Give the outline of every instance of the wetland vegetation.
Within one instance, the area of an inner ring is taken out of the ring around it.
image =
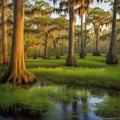
[[[104,118],[113,120],[120,119],[120,63],[120,10],[120,0],[59,0],[54,0],[50,1],[46,0],[1,0],[0,3],[0,120],[99,120]],[[92,2],[94,6],[91,6]],[[97,5],[99,2],[99,8]]]

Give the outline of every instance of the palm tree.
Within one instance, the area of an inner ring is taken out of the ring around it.
[[[117,0],[114,0],[113,10],[113,14],[112,27],[112,31],[110,45],[109,50],[107,56],[106,63],[109,64],[118,64],[118,62],[116,54],[116,48],[115,50],[116,46],[115,43],[116,45],[116,29],[115,31],[116,25],[116,16],[117,8],[116,10],[117,6],[116,8],[117,4]]]
[[[14,25],[13,36],[12,47],[12,51],[10,63],[9,67],[7,71],[4,75],[0,80],[2,81],[0,82],[10,82],[14,84],[26,84],[34,82],[36,79],[36,77],[32,75],[32,74],[28,72],[25,65],[24,56],[24,33],[23,35],[24,27],[24,0],[14,0]]]
[[[2,52],[3,58],[2,62],[3,60],[3,65],[9,64],[8,63],[8,47],[7,34],[7,14],[8,10],[7,12],[8,6],[7,8],[8,4],[7,0],[2,0]]]

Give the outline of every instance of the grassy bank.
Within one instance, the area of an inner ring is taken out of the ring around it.
[[[120,75],[118,71],[116,69],[108,68],[105,69],[105,68],[73,68],[71,69],[67,67],[61,67],[57,68],[37,68],[31,69],[31,73],[32,71],[38,78],[38,80],[46,80],[58,83],[68,84],[73,85],[80,85],[90,87],[101,87],[105,88],[112,89],[120,90]]]
[[[108,65],[105,63],[105,59],[106,59],[105,55],[99,56],[96,57],[89,54],[88,54],[85,59],[80,59],[77,55],[77,67],[66,67],[65,64],[65,60],[66,56],[61,57],[61,59],[57,59],[53,58],[47,60],[41,59],[43,58],[34,59],[30,59],[26,60],[26,65],[29,71],[30,71],[37,76],[38,80],[45,81],[43,80],[51,81],[56,83],[60,83],[72,85],[80,85],[90,87],[100,87],[110,89],[120,90],[120,64],[116,65]],[[0,67],[1,71],[4,71],[4,69]],[[119,60],[120,62],[120,56],[118,56]],[[2,73],[2,72],[0,73],[1,75]]]
[[[100,87],[110,89],[120,90],[120,64],[116,65],[106,65],[105,62],[105,56],[93,57],[95,56],[88,55],[85,59],[81,59],[77,57],[77,67],[65,67],[64,65],[65,61],[65,57],[61,58],[63,59],[57,60],[53,59],[53,58],[49,60],[38,59],[36,60],[37,62],[32,61],[34,60],[28,60],[27,62],[27,66],[31,72],[35,74],[37,76],[38,80],[46,80],[58,83],[60,83],[72,85],[80,85],[90,87]]]

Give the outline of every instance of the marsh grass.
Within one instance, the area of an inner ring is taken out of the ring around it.
[[[82,68],[84,67],[76,68],[63,67],[51,68],[34,68],[30,70],[33,73],[37,76],[39,80],[46,80],[58,83],[68,84],[73,85],[80,85],[90,87],[92,86],[97,87],[101,87],[110,89],[114,89],[119,90],[120,82],[120,78],[119,67],[120,67],[119,65],[114,67],[110,66],[105,68]]]
[[[33,91],[26,90],[24,89],[20,89],[16,88],[12,85],[8,84],[5,84],[0,86],[1,90],[0,88],[0,111],[4,113],[5,111],[5,113],[10,112],[15,114],[18,113],[22,113],[24,111],[26,113],[34,115],[35,114],[39,114],[47,110],[50,104],[50,100],[48,98],[46,94],[46,92],[42,93],[40,91],[38,95],[38,91],[34,89]]]
[[[89,54],[84,58],[86,59],[80,59],[79,56],[76,56],[77,60],[77,67],[66,67],[65,64],[65,60],[66,56],[62,56],[61,59],[56,59],[52,57],[51,59],[45,60],[41,58],[35,59],[28,59],[26,62],[26,63],[28,70],[35,74],[37,76],[38,80],[43,81],[45,80],[50,81],[57,83],[60,83],[72,85],[80,85],[88,87],[100,87],[109,89],[113,89],[120,90],[120,64],[114,65],[109,65],[105,64],[106,55],[98,56],[92,56]],[[7,68],[0,67],[0,74],[4,74],[3,73],[6,69]],[[119,62],[120,60],[120,56],[118,56]]]
[[[57,101],[67,103],[74,102],[75,99],[81,96],[77,92],[77,91],[71,88],[68,89],[66,86],[48,86],[39,88],[37,87],[33,87],[28,89],[18,88],[10,84],[2,84],[4,85],[0,85],[0,112],[3,113],[10,114],[8,113],[14,114],[25,113],[31,115],[43,114],[45,112],[50,108],[48,107],[54,106],[54,101]]]
[[[117,119],[118,118],[119,120],[120,116],[120,113],[119,115],[120,111],[120,97],[117,98],[117,99],[113,97],[114,98],[110,97],[107,97],[103,102],[99,103],[96,104],[96,106],[97,110],[95,111],[97,115],[101,116],[102,118],[106,118]]]
[[[64,56],[65,57],[61,57],[61,59],[57,59],[53,58],[44,60],[45,59],[39,58],[35,60],[31,59],[26,60],[26,64],[28,68],[34,68],[43,67],[47,68],[52,67],[52,68],[57,67],[61,67],[65,66],[66,57]],[[94,58],[96,57],[89,55],[84,59],[80,59],[77,55],[76,57],[77,61],[77,66],[80,67],[88,67],[92,68],[97,67],[102,67],[106,66],[105,61],[105,57],[102,56]]]

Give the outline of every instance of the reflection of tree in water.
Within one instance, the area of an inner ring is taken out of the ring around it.
[[[77,120],[81,119],[84,120],[88,120],[88,98],[89,96],[88,91],[84,91],[82,92],[81,93],[80,98],[75,94],[71,97],[73,97],[73,102],[67,102],[67,103],[64,101],[62,101],[63,113],[64,119],[62,120]],[[65,92],[66,90],[66,94],[68,92],[66,88],[64,91]],[[74,94],[74,91],[73,92]]]
[[[80,109],[78,104],[79,100],[76,99],[72,104],[73,110],[73,115],[72,120],[79,120],[79,115],[81,119],[82,117],[82,120],[88,120],[88,112],[87,114],[88,110],[88,106],[87,99],[89,98],[85,98],[81,97],[81,100]]]
[[[79,120],[78,115],[78,104],[76,99],[72,104],[73,110],[73,112],[72,115],[73,113],[72,120]]]

